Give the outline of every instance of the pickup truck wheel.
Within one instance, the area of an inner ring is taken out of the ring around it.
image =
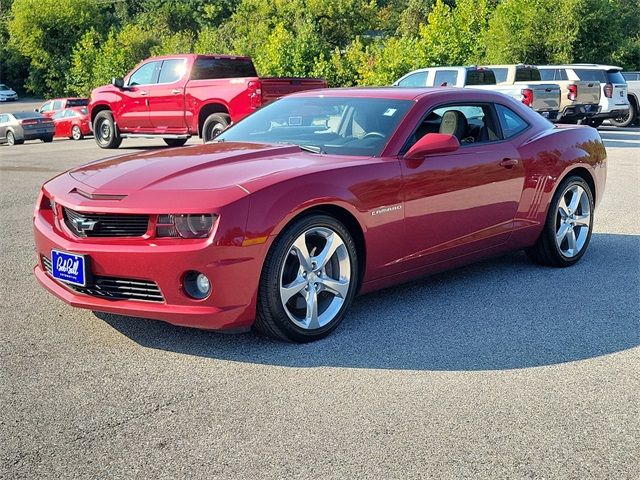
[[[109,111],[101,111],[96,116],[94,123],[94,137],[99,147],[106,149],[114,149],[119,147],[122,141],[122,138],[114,121],[112,113]]]
[[[170,147],[179,147],[184,145],[187,141],[187,139],[166,138],[163,138],[164,142]]]
[[[205,121],[203,125],[202,134],[203,142],[206,143],[212,140],[225,130],[228,126],[230,122],[229,116],[224,114],[217,113],[209,116]]]
[[[635,105],[632,100],[630,103],[629,109],[626,114],[620,116],[615,118],[610,119],[611,124],[618,127],[627,127],[631,125],[634,121],[636,117],[637,113]]]
[[[594,128],[597,128],[603,124],[604,119],[587,119],[585,124]]]

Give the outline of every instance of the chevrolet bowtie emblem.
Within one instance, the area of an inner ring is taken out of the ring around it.
[[[99,222],[96,220],[92,220],[80,217],[81,218],[75,218],[73,221],[74,226],[76,227],[78,231],[86,232],[87,231],[93,231],[96,226]]]

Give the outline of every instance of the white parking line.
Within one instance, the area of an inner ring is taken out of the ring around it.
[[[640,146],[640,140],[636,140],[616,139],[611,139],[605,138],[602,140],[606,143],[607,142],[623,143],[634,144],[639,144]]]

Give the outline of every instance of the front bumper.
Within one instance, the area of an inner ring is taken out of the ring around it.
[[[258,250],[254,247],[234,247],[213,245],[211,240],[160,245],[149,240],[101,239],[76,239],[59,229],[59,225],[37,212],[34,218],[34,233],[38,262],[34,269],[35,276],[45,289],[71,306],[109,313],[160,320],[176,325],[213,330],[244,329],[253,323],[255,316],[255,300],[261,264],[252,253]],[[52,278],[47,272],[41,257],[50,258],[52,249],[87,255],[90,259],[92,274],[100,276],[154,281],[162,293],[162,301],[150,301],[106,298],[80,292],[72,287]],[[212,294],[204,300],[194,300],[187,296],[182,287],[184,272],[195,269],[208,276],[212,284]]]
[[[12,95],[14,96],[0,96],[0,102],[12,101],[16,101],[18,100],[18,96],[16,95]]]

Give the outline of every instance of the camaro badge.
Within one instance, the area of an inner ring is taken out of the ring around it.
[[[382,214],[400,210],[402,209],[402,205],[400,204],[399,204],[387,207],[381,207],[376,209],[371,212],[371,215],[374,216]]]

